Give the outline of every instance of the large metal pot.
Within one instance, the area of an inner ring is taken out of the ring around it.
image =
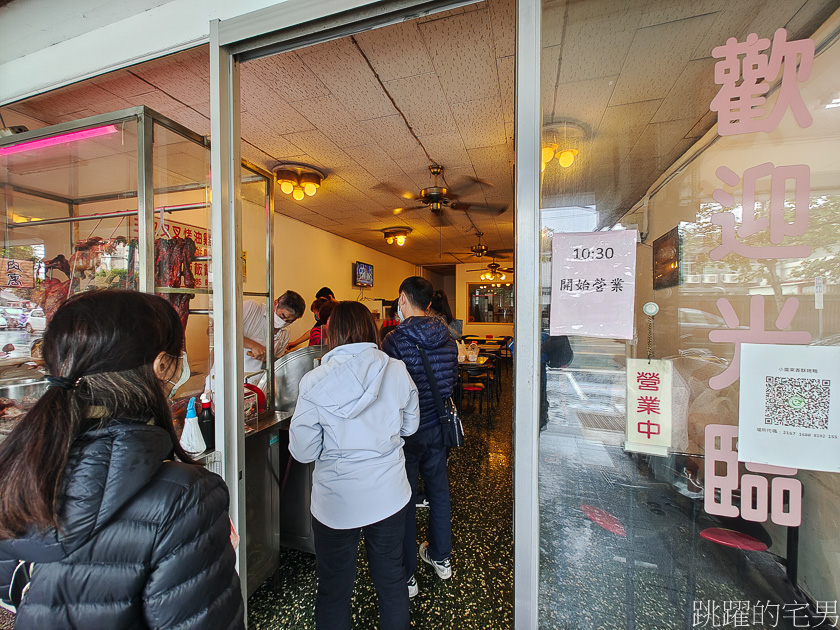
[[[300,381],[304,375],[316,367],[316,363],[326,351],[326,346],[311,346],[291,352],[276,360],[274,367],[275,395],[274,403],[276,411],[287,412],[293,411],[297,402]],[[265,375],[257,385],[257,386],[266,391]]]
[[[3,382],[0,386],[0,397],[18,400],[28,397],[39,398],[49,386],[47,379],[27,378],[22,379],[15,379]]]

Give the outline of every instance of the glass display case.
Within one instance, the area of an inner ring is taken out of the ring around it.
[[[212,275],[210,263],[211,230],[209,194],[210,141],[145,107],[137,107],[26,132],[0,139],[0,215],[3,231],[0,289],[0,383],[0,430],[7,432],[46,387],[38,349],[43,333],[56,309],[75,292],[119,288],[157,293],[172,303],[185,327],[185,347],[191,372],[190,380],[178,392],[183,407],[190,396],[203,392],[212,367]],[[251,165],[243,165],[243,220],[246,230],[270,234],[270,175]],[[246,292],[270,306],[269,241],[263,236],[264,247],[248,252]]]

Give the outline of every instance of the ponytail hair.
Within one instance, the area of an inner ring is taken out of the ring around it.
[[[168,398],[152,364],[160,352],[173,357],[168,367],[174,374],[183,345],[184,333],[178,314],[166,300],[156,296],[133,291],[103,290],[78,294],[68,300],[56,311],[44,335],[43,354],[51,385],[0,446],[0,477],[4,484],[0,497],[0,539],[17,537],[32,529],[43,531],[60,525],[57,520],[57,501],[61,493],[65,469],[72,444],[81,433],[94,427],[105,427],[114,418],[159,426],[168,433],[172,442],[172,455],[187,463],[195,463],[181,447],[174,429]]]

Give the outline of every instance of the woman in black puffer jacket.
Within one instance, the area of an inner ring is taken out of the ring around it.
[[[183,331],[177,313],[164,299],[140,293],[121,291],[96,291],[69,299],[55,314],[44,336],[44,357],[52,385],[0,447],[0,478],[5,482],[0,497],[0,598],[7,599],[11,576],[20,560],[32,564],[30,588],[17,610],[16,629],[219,628],[244,628],[243,604],[230,537],[227,488],[221,478],[195,464],[179,445],[173,427],[166,394],[182,373]]]

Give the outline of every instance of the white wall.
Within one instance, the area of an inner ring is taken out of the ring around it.
[[[307,303],[307,312],[303,318],[291,326],[291,338],[296,339],[314,324],[314,319],[308,307],[321,287],[328,286],[333,290],[338,300],[358,300],[362,291],[352,285],[351,264],[356,261],[374,264],[374,287],[363,291],[363,297],[391,300],[397,297],[399,284],[407,277],[415,275],[414,265],[293,219],[277,214],[274,225],[274,291],[277,296],[287,290],[293,290],[301,294]],[[247,235],[243,235],[243,249],[257,248],[258,244],[246,242]],[[252,263],[249,253],[249,270]]]
[[[371,0],[194,0],[115,0],[111,2],[95,2],[91,0],[17,0],[0,9],[0,39],[4,52],[0,57],[0,106],[88,78],[209,42],[209,22],[216,19],[225,20],[286,2],[292,7],[304,7],[305,11],[288,11],[289,25],[369,4]],[[26,42],[17,47],[14,42]]]

